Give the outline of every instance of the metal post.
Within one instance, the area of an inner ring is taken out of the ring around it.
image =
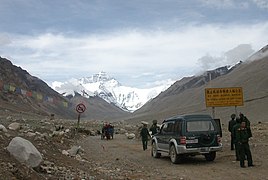
[[[81,113],[79,113],[78,116],[77,129],[78,131],[80,122],[80,117]]]
[[[212,114],[214,120],[215,118],[215,107],[212,107]]]
[[[235,110],[236,118],[238,114],[237,113],[237,106],[235,106]]]

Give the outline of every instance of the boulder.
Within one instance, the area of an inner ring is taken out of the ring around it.
[[[58,136],[63,136],[64,135],[64,131],[53,131],[53,132],[51,136],[51,137]]]
[[[68,152],[70,156],[74,156],[78,154],[81,147],[79,146],[74,146],[70,149],[66,151]]]
[[[36,135],[36,133],[31,132],[27,132],[26,135],[26,136],[31,137],[37,136]]]
[[[69,154],[69,152],[65,150],[62,150],[62,154],[68,156]]]
[[[127,133],[125,134],[128,139],[134,139],[135,138],[135,134],[133,133]]]
[[[4,125],[0,124],[0,131],[7,132],[7,130]]]
[[[40,153],[31,142],[27,140],[20,137],[16,137],[12,139],[7,148],[11,155],[13,155],[19,162],[24,163],[29,166],[32,167],[37,167],[42,161],[42,157]]]
[[[15,130],[16,131],[21,129],[21,124],[16,122],[12,123],[8,126],[8,129],[13,130]]]

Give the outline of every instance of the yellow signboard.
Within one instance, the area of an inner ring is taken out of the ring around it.
[[[243,106],[243,92],[242,87],[231,87],[227,88],[206,88],[205,90],[206,106],[209,107],[215,107],[234,106]]]

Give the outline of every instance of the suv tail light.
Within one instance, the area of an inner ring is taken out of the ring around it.
[[[220,135],[217,135],[217,141],[219,145],[221,143],[221,139]]]
[[[180,144],[184,144],[182,145],[186,144],[186,137],[185,136],[181,136],[180,139]]]

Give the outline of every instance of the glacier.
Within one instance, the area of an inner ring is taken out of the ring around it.
[[[113,104],[126,111],[133,112],[140,108],[147,102],[154,98],[158,95],[163,91],[170,87],[175,81],[169,80],[165,81],[165,83],[156,86],[151,88],[138,88],[125,86],[118,82],[115,78],[111,77],[105,72],[102,71],[89,77],[85,77],[78,79],[73,78],[65,82],[60,82],[56,81],[52,83],[51,87],[56,91],[61,94],[65,96],[72,96],[74,97],[76,93],[80,94],[82,96],[87,98],[95,96],[99,96],[107,102]]]

